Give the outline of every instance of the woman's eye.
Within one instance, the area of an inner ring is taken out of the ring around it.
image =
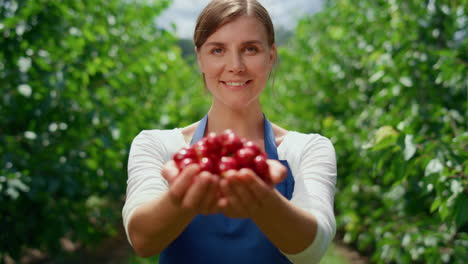
[[[247,53],[252,54],[256,54],[258,52],[258,48],[254,46],[248,46],[250,47],[246,47],[246,49]]]
[[[212,51],[212,53],[217,55],[218,54],[222,54],[223,53],[223,49],[221,48],[214,48]]]

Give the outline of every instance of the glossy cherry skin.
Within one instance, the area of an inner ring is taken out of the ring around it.
[[[188,158],[196,159],[197,157],[196,152],[191,148],[183,148],[174,154],[173,159],[176,163],[177,164],[179,164],[183,159]]]
[[[207,171],[213,174],[224,176],[225,172],[229,170],[238,170],[242,168],[247,168],[251,169],[261,178],[265,181],[269,181],[269,167],[266,161],[267,157],[266,153],[261,150],[260,147],[253,142],[246,139],[243,139],[234,134],[232,130],[226,130],[221,134],[209,133],[208,135],[190,147],[186,147],[181,149],[173,155],[173,159],[176,163],[180,171],[191,164],[199,164],[201,171]]]
[[[223,143],[222,141],[223,147],[221,154],[224,156],[228,156],[233,155],[236,151],[242,147],[242,142],[240,138],[229,130],[226,130],[222,135]]]
[[[262,153],[262,152],[258,145],[256,144],[252,141],[245,141],[243,144],[243,148],[249,148],[254,152],[255,156],[256,156]]]
[[[213,132],[211,132],[205,137],[206,145],[210,153],[216,155],[220,155],[222,150],[222,146],[221,137],[217,135]]]
[[[200,160],[204,157],[208,157],[210,154],[211,153],[209,148],[208,147],[208,143],[205,141],[207,140],[200,140],[192,146],[199,160]]]
[[[192,164],[197,164],[197,161],[194,159],[190,158],[186,158],[184,159],[179,163],[177,165],[180,171],[181,171],[188,166]]]
[[[246,148],[244,147],[236,151],[235,157],[238,163],[240,168],[248,168],[253,169],[254,161],[254,157],[255,159],[256,155],[255,151],[251,148]]]
[[[207,171],[213,174],[218,174],[218,171],[216,167],[214,162],[209,158],[207,157],[203,157],[199,162],[200,167],[201,171]]]
[[[237,170],[238,168],[238,163],[235,158],[231,157],[227,157],[225,156],[221,158],[218,164],[218,169],[221,175],[222,175],[229,170]]]
[[[262,155],[257,155],[254,160],[254,170],[257,175],[265,181],[268,181],[270,177],[269,176],[269,167],[266,161],[266,158]]]

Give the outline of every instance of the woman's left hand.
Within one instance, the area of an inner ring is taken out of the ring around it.
[[[220,182],[221,191],[223,192],[223,197],[220,198],[218,202],[218,206],[223,213],[228,217],[239,218],[254,217],[256,213],[261,215],[264,204],[272,197],[276,194],[274,186],[284,180],[287,175],[287,169],[279,162],[275,160],[267,160],[270,168],[270,179],[265,182],[251,170],[245,168],[238,171],[233,170],[226,172],[225,177]]]

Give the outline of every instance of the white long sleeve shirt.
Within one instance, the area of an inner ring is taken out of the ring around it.
[[[335,150],[329,139],[318,134],[305,134],[293,131],[289,131],[285,136],[281,144],[277,148],[279,160],[287,160],[295,181],[291,202],[315,216],[318,226],[315,239],[306,249],[297,254],[284,254],[292,263],[305,264],[318,263],[325,253],[336,232],[336,224],[333,210],[336,180],[337,175]],[[163,165],[173,157],[174,153],[183,147],[188,147],[180,127],[169,130],[145,130],[139,133],[132,142],[129,156],[126,200],[123,210],[123,223],[130,243],[130,239],[128,235],[128,223],[135,209],[143,204],[161,196],[169,187],[167,181],[162,177],[161,172]]]

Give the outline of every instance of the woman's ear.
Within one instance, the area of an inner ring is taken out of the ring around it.
[[[273,43],[270,49],[270,51],[269,60],[270,64],[275,64],[277,56],[277,48],[275,43]]]

